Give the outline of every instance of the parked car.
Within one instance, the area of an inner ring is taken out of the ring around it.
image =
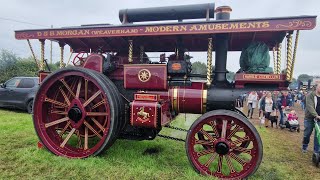
[[[33,107],[33,100],[37,91],[39,87],[39,78],[37,77],[15,77],[2,84],[0,84],[0,107],[13,108],[25,110],[29,113],[32,113]]]

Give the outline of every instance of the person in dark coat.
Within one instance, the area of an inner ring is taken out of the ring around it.
[[[277,103],[277,107],[279,111],[280,117],[280,119],[279,126],[283,125],[284,114],[284,110],[289,108],[292,107],[293,101],[291,97],[292,96],[288,96],[288,91],[282,91],[282,95],[278,98]]]

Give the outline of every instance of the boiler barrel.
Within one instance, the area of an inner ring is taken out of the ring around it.
[[[186,5],[178,6],[159,7],[155,8],[147,8],[127,9],[123,9],[119,11],[119,18],[122,23],[125,16],[127,23],[133,22],[152,21],[172,20],[195,19],[206,18],[208,12],[209,18],[214,18],[214,3],[207,3],[205,4]]]

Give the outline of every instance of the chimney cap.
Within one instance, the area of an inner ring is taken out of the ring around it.
[[[229,6],[220,6],[216,8],[215,13],[230,13],[232,10],[233,9]]]

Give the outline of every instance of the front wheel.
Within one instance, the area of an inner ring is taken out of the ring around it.
[[[262,141],[255,127],[243,116],[235,112],[227,110],[214,110],[203,115],[196,120],[191,127],[187,135],[186,148],[188,158],[194,169],[198,172],[204,175],[209,175],[224,179],[243,179],[253,174],[258,168],[262,160],[263,152]],[[248,144],[248,146],[241,146],[244,144]]]
[[[59,156],[63,156],[71,158],[84,158],[93,155],[97,155],[107,148],[111,146],[116,139],[118,134],[120,121],[119,114],[120,104],[117,98],[118,91],[112,82],[106,77],[101,75],[94,71],[82,68],[66,68],[57,71],[46,78],[41,85],[35,98],[34,109],[34,126],[38,136],[43,145],[51,152]]]

